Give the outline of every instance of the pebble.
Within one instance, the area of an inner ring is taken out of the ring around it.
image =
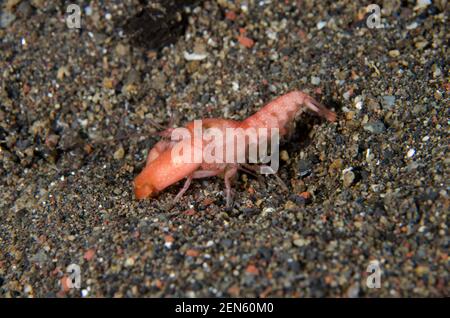
[[[114,152],[113,157],[114,159],[119,160],[123,159],[124,155],[125,155],[125,151],[123,147],[121,146]]]
[[[392,50],[388,52],[389,56],[394,57],[398,57],[400,55],[400,51],[398,50]]]
[[[315,85],[319,85],[321,81],[319,77],[312,76],[311,79],[311,84]]]
[[[385,131],[385,127],[383,123],[380,121],[373,121],[375,122],[368,123],[363,126],[363,128],[364,130],[375,134],[379,134],[384,132]]]
[[[130,257],[126,259],[125,264],[126,267],[132,267],[135,263],[135,262],[134,258]]]
[[[387,109],[391,109],[394,105],[396,100],[395,96],[387,95],[382,97],[382,104],[383,108]]]
[[[304,246],[309,245],[310,241],[306,239],[303,238],[293,239],[293,244],[298,247],[300,247]]]
[[[188,61],[200,61],[206,59],[208,55],[206,53],[202,54],[194,53],[188,53],[186,50],[183,55],[184,55],[184,58]]]
[[[116,47],[116,49],[115,49],[118,55],[123,57],[128,55],[130,51],[130,47],[121,43],[119,43]]]
[[[406,28],[407,30],[411,30],[415,29],[420,25],[415,21],[413,22],[412,23],[407,25]]]
[[[242,35],[238,37],[238,40],[240,44],[249,49],[253,47],[255,43],[254,40],[248,37]]]
[[[426,47],[427,45],[428,47],[429,42],[427,41],[420,41],[415,43],[415,47],[418,49],[422,49]]]
[[[298,170],[301,177],[304,177],[310,174],[312,170],[312,164],[310,160],[302,159],[298,161]]]
[[[0,12],[0,27],[3,28],[7,28],[16,18],[17,17],[13,14],[8,12]]]
[[[415,152],[415,149],[412,149],[412,148],[408,150],[407,155],[408,158],[412,158],[415,154],[416,150]]]
[[[286,150],[282,150],[280,153],[280,156],[281,160],[285,161],[285,162],[289,161],[289,155],[287,151]]]
[[[345,187],[349,187],[354,183],[355,179],[355,174],[352,170],[352,168],[348,168],[343,171],[343,184]]]
[[[433,72],[433,77],[436,78],[440,77],[442,74],[442,72],[440,68],[437,64],[433,64],[432,68]]]
[[[317,29],[320,30],[324,28],[327,24],[327,22],[325,21],[319,21],[316,26],[317,26]]]

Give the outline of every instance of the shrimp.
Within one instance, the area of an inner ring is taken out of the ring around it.
[[[192,138],[177,140],[160,140],[149,152],[145,169],[134,179],[134,190],[137,200],[156,196],[166,188],[186,178],[185,184],[172,202],[177,202],[188,189],[193,179],[220,176],[224,179],[227,207],[231,206],[231,184],[239,168],[245,171],[248,165],[239,163],[236,159],[237,152],[231,162],[211,162],[201,161],[177,162],[174,157],[175,147],[180,148],[189,146],[199,150],[204,154],[205,146],[211,145],[215,146],[218,141],[208,141],[196,139],[194,130],[195,126],[194,122],[190,122],[185,126]],[[284,136],[288,134],[296,119],[304,110],[308,109],[332,122],[336,121],[336,114],[315,100],[310,96],[300,91],[292,91],[272,101],[254,114],[242,121],[215,118],[211,118],[202,120],[202,130],[215,129],[224,133],[229,129],[245,129],[250,128],[261,129],[279,129],[279,135]],[[236,149],[237,145],[226,143],[226,147],[221,148],[225,155],[230,148]],[[169,128],[161,134],[167,137],[173,132],[174,128]],[[250,145],[246,139],[244,150]],[[257,138],[262,138],[258,134]]]

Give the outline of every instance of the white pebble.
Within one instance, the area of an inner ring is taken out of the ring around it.
[[[408,30],[412,30],[417,28],[419,24],[416,22],[414,22],[406,26],[407,31]]]
[[[320,30],[324,28],[326,26],[327,22],[325,21],[321,21],[317,23],[317,27],[319,31]]]
[[[171,248],[173,243],[171,242],[165,242],[164,246],[168,249],[170,249]]]
[[[363,98],[360,94],[359,96],[356,96],[354,100],[355,104],[355,107],[359,110],[361,110],[363,106]]]
[[[319,85],[321,80],[320,79],[319,77],[313,77],[315,76],[311,77],[311,84],[315,85]]]
[[[207,56],[207,54],[189,53],[185,51],[184,54],[184,58],[189,61],[199,61],[205,59]]]
[[[267,34],[268,38],[272,40],[276,40],[278,36],[277,37],[277,33],[272,30],[271,31],[270,29],[266,31],[266,36]]]
[[[415,154],[415,149],[412,149],[411,147],[407,153],[407,157],[410,158],[414,156]]]

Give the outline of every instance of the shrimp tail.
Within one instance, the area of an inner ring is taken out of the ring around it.
[[[284,135],[288,132],[288,128],[295,119],[302,111],[305,108],[311,110],[318,115],[323,117],[332,122],[336,120],[336,114],[332,111],[328,109],[313,98],[307,94],[300,91],[293,91],[270,102],[257,112],[243,121],[241,125],[242,128],[247,128],[251,127],[256,128],[280,128],[280,135]]]

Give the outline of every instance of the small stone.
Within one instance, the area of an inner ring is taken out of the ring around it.
[[[236,13],[233,11],[226,11],[225,16],[225,18],[231,21],[234,21],[237,17]]]
[[[354,111],[349,111],[345,113],[345,117],[347,121],[352,121],[354,119],[355,113]]]
[[[400,51],[398,50],[392,50],[388,52],[389,56],[394,57],[394,58],[399,56],[400,55]]]
[[[416,274],[420,276],[421,276],[428,273],[429,271],[429,267],[423,265],[419,265],[415,270]]]
[[[125,155],[125,151],[123,147],[121,146],[114,152],[113,157],[114,159],[119,160],[123,159],[124,155]]]
[[[199,254],[199,251],[192,249],[190,249],[186,251],[186,255],[190,257],[195,257],[199,256],[200,252]]]
[[[22,1],[18,7],[17,6],[17,11],[16,13],[20,16],[24,18],[27,18],[31,16],[33,9],[29,2],[27,1]]]
[[[280,158],[284,161],[287,162],[289,159],[289,155],[287,151],[286,150],[282,150],[280,154]]]
[[[57,74],[57,78],[58,80],[62,80],[65,77],[70,76],[70,74],[69,70],[66,66],[62,66],[58,69]]]
[[[315,85],[319,85],[321,81],[319,77],[317,77],[313,76],[312,78],[311,76],[311,84]]]
[[[188,53],[186,50],[184,53],[184,58],[188,61],[199,61],[205,59],[207,56],[207,54],[203,53],[205,54],[193,53]]]
[[[250,274],[251,275],[259,275],[259,271],[257,267],[253,265],[248,265],[248,267],[246,269],[246,273]]]
[[[329,168],[329,172],[331,173],[336,172],[341,170],[343,166],[343,160],[341,159],[336,159],[330,164]]]
[[[376,121],[374,122],[368,123],[363,126],[363,128],[364,130],[375,134],[379,134],[385,131],[385,127],[383,123],[380,121]]]
[[[8,12],[4,12],[0,13],[0,28],[7,28],[16,18],[17,17],[13,14]]]
[[[361,95],[357,95],[359,96],[356,96],[354,101],[355,105],[355,108],[359,110],[361,110],[363,106],[363,97]]]
[[[407,155],[408,158],[412,158],[415,154],[416,150],[415,152],[415,149],[412,149],[412,148],[408,150]]]
[[[350,90],[346,91],[343,95],[343,98],[346,100],[350,100],[348,99],[352,96],[353,92],[352,90]]]
[[[407,31],[408,30],[412,30],[417,28],[419,24],[416,22],[414,22],[406,26]]]
[[[327,24],[327,22],[325,21],[319,21],[316,26],[317,26],[317,29],[320,30],[324,28]]]
[[[31,262],[40,264],[41,265],[45,264],[48,260],[48,256],[47,255],[44,251],[45,250],[39,250],[36,254],[31,257],[30,260]]]
[[[116,53],[120,56],[124,56],[128,55],[129,51],[130,51],[130,47],[121,43],[119,43],[116,47]]]
[[[125,264],[126,267],[130,267],[134,265],[135,262],[133,258],[131,257],[130,257],[126,259]]]
[[[50,149],[54,149],[57,145],[59,141],[60,137],[60,136],[55,134],[51,134],[46,137],[45,142],[46,146]]]
[[[136,84],[140,83],[141,79],[141,77],[140,72],[135,69],[132,69],[128,72],[127,77],[127,78],[125,82],[127,85],[130,84]]]
[[[311,200],[312,196],[310,192],[306,191],[303,192],[299,194],[306,202],[309,202]]]
[[[387,109],[391,109],[394,105],[396,100],[395,96],[387,95],[382,97],[382,104],[383,108]]]
[[[418,49],[422,49],[426,47],[428,44],[428,42],[426,41],[420,41],[416,43],[415,42],[415,47]]]
[[[240,44],[249,49],[253,47],[255,43],[251,38],[242,35],[238,37],[238,40]]]
[[[435,64],[432,66],[433,76],[435,78],[440,77],[442,75],[442,71],[441,70],[437,64]]]
[[[304,177],[310,174],[312,170],[312,165],[311,161],[302,159],[298,162],[298,167],[299,173],[301,177]]]
[[[374,112],[378,112],[380,109],[380,105],[378,101],[374,99],[369,99],[367,103],[367,106],[370,111]]]
[[[352,168],[348,168],[343,171],[343,185],[346,187],[350,187],[353,183],[356,177],[354,173],[351,169]]]
[[[284,208],[287,210],[291,210],[296,208],[298,206],[295,203],[289,200],[288,200],[285,205]]]
[[[106,76],[103,80],[103,87],[107,89],[113,89],[114,87],[113,80],[111,78],[107,77]]]
[[[164,246],[169,249],[172,247],[174,241],[174,237],[170,235],[166,235],[164,238],[165,243]]]
[[[188,72],[192,74],[196,73],[199,68],[200,64],[199,65],[199,61],[192,61],[187,64],[187,68]]]
[[[83,258],[87,261],[89,261],[94,257],[95,253],[95,249],[91,248],[92,249],[88,249],[84,254]]]
[[[293,244],[298,247],[300,247],[308,245],[310,242],[309,240],[301,238],[300,238],[293,240]]]

